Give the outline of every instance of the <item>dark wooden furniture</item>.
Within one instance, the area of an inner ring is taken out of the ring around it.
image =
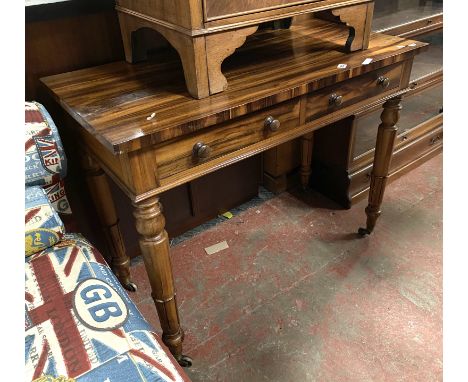
[[[399,1],[392,12],[387,8],[389,4],[388,0],[377,0],[374,28],[380,32],[397,36],[413,38],[430,44],[428,50],[415,59],[410,79],[410,90],[405,97],[404,108],[399,125],[399,131],[394,148],[394,158],[390,171],[390,181],[395,179],[441,152],[443,145],[443,94],[442,90],[443,76],[443,28],[442,1],[427,1],[418,3],[410,0]],[[372,126],[378,118],[378,110],[370,110],[358,115],[351,126],[350,159],[348,170],[350,181],[346,202],[352,205],[368,195],[370,184],[370,173],[372,169],[372,159],[374,152],[375,133],[372,132]]]
[[[26,100],[36,100],[42,103],[48,103],[38,78],[122,60],[125,58],[115,1],[111,0],[79,0],[33,6],[27,6],[25,10]],[[161,202],[172,206],[166,215],[166,229],[171,239],[255,197],[258,193],[258,187],[261,180],[261,154],[239,162],[220,171],[187,183],[161,194]],[[76,226],[69,230],[82,232],[103,254],[107,253],[105,241],[97,223],[98,219],[94,210],[89,192],[82,187],[85,182],[80,166],[79,153],[75,152],[75,142],[65,129],[61,133],[69,161],[66,183],[67,193],[73,209],[73,219]],[[127,254],[132,257],[139,256],[138,234],[135,229],[132,216],[133,209],[127,197],[114,183],[110,181],[110,187],[120,219]],[[142,36],[144,40],[150,38],[153,45],[163,43],[163,37],[159,41],[151,36]],[[54,110],[54,117],[58,118],[58,110]],[[54,108],[53,102],[47,107]],[[59,130],[62,124],[60,120]]]
[[[399,124],[399,132],[394,147],[394,157],[390,170],[389,181],[396,179],[441,152],[443,147],[443,93],[442,89],[443,75],[442,63],[443,59],[443,26],[442,1],[434,1],[423,4],[413,0],[390,1],[386,0],[377,0],[373,25],[379,32],[404,37],[410,37],[430,44],[428,49],[415,59],[410,79],[410,91],[405,95],[404,108]],[[376,136],[375,125],[379,119],[379,108],[370,108],[356,115],[343,130],[331,125],[317,134],[316,143],[322,146],[332,139],[337,139],[337,130],[348,147],[339,153],[325,152],[316,153],[313,169],[312,186],[345,207],[349,207],[367,196],[370,188],[370,175],[372,170]]]
[[[410,79],[410,90],[405,96],[399,130],[394,149],[394,158],[391,165],[389,182],[396,179],[440,152],[443,146],[442,82],[443,78],[442,63],[442,30],[443,26],[442,1],[432,1],[421,5],[418,0],[376,0],[373,24],[373,29],[379,32],[407,38],[414,38],[430,44],[428,49],[415,59]],[[309,146],[315,143],[314,149],[310,151],[313,164],[310,186],[347,208],[368,195],[375,148],[376,131],[375,126],[379,122],[380,112],[379,107],[371,107],[352,117],[330,125],[308,137]],[[301,142],[293,141],[266,152],[263,159],[264,175],[264,184],[270,191],[281,192],[300,183],[301,154],[295,149]]]
[[[349,1],[327,0],[242,0],[238,1],[224,0],[116,0],[126,57],[128,63],[145,59],[147,47],[137,41],[137,31],[147,28],[156,30],[177,50],[182,62],[188,91],[194,98],[203,98],[224,91],[227,87],[228,83],[221,70],[221,63],[246,41],[246,37],[256,32],[260,24],[300,15],[313,13],[319,17],[334,23],[342,23],[349,28],[348,37],[345,41],[345,48],[348,52],[367,48],[371,26],[373,7],[373,0],[353,0]]]
[[[341,46],[348,37],[348,30],[344,27],[338,34],[333,25],[319,20],[310,20],[283,31],[264,31],[251,37],[241,50],[226,61],[225,70],[230,86],[226,92],[200,100],[193,99],[186,92],[177,55],[161,60],[133,65],[118,62],[41,79],[50,93],[75,122],[68,125],[82,149],[95,203],[112,249],[113,267],[123,285],[130,289],[134,288],[128,272],[128,259],[123,248],[116,218],[111,206],[104,173],[113,179],[133,202],[136,228],[140,235],[140,246],[152,288],[152,294],[163,329],[163,340],[182,364],[189,361],[182,356],[183,331],[179,320],[164,217],[159,197],[163,192],[302,136],[306,137],[318,129],[377,105],[384,107],[379,132],[371,195],[367,209],[368,221],[361,234],[370,233],[379,214],[395,137],[401,96],[407,92],[414,56],[425,48],[426,44],[378,34],[372,35],[368,50],[348,54],[342,53]],[[306,143],[304,147],[304,175],[308,170],[311,157]]]

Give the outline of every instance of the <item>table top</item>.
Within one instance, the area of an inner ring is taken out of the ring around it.
[[[420,52],[428,44],[380,34],[372,34],[368,50],[345,54],[342,49],[348,34],[348,29],[319,20],[312,19],[293,26],[288,30],[263,30],[251,36],[243,47],[225,61],[223,71],[228,81],[228,89],[224,92],[199,100],[192,98],[186,91],[182,68],[176,52],[168,52],[158,59],[136,64],[118,62],[42,78],[43,82],[54,97],[69,114],[109,150],[115,154],[132,151],[181,136],[249,113],[409,58]],[[365,59],[373,59],[370,63],[364,65]],[[345,64],[346,68],[340,68],[338,64]]]

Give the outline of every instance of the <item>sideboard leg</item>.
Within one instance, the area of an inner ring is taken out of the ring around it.
[[[190,358],[182,355],[182,345],[184,333],[180,325],[171,263],[169,251],[169,244],[167,232],[165,230],[165,219],[162,213],[162,207],[157,196],[134,204],[134,214],[136,221],[136,228],[141,237],[139,242],[149,280],[152,288],[152,296],[156,306],[163,333],[162,337],[163,341],[168,347],[173,355],[182,366],[190,366],[191,362]]]
[[[242,46],[245,42],[247,37],[257,31],[258,26],[253,26],[219,33],[206,36],[206,49],[208,53],[207,58],[208,76],[209,80],[210,94],[215,94],[226,90],[228,85],[226,79],[221,70],[221,66],[224,60],[235,52],[236,49]]]
[[[374,7],[374,3],[355,5],[318,12],[314,15],[319,18],[332,22],[344,24],[349,27],[349,36],[345,45],[345,49],[347,52],[351,52],[359,50],[364,50],[368,48]]]
[[[176,32],[168,31],[163,31],[163,34],[171,44],[178,52],[182,62],[185,80],[188,92],[195,98],[200,99],[208,97],[210,95],[207,66],[205,57],[206,57],[205,37],[195,37],[193,38]]]
[[[130,274],[130,258],[127,256],[121,232],[119,226],[119,221],[106,175],[100,166],[89,155],[82,155],[82,162],[86,175],[87,183],[104,233],[108,251],[110,252],[111,258],[111,267],[114,273],[125,288],[130,291],[137,291],[137,286],[131,281]]]
[[[398,127],[396,126],[400,117],[400,112],[402,108],[401,103],[401,95],[386,102],[383,107],[384,109],[381,115],[381,123],[378,130],[373,168],[371,175],[371,181],[369,195],[369,202],[366,209],[367,219],[366,228],[359,228],[359,234],[363,236],[369,234],[374,230],[376,222],[381,213],[381,207],[386,186]]]
[[[308,188],[311,174],[311,169],[313,149],[314,133],[309,133],[301,137],[301,171],[300,169],[301,177],[301,182],[303,190]]]

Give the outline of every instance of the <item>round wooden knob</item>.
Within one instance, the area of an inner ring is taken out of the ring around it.
[[[210,154],[211,152],[211,148],[207,145],[202,142],[197,142],[193,147],[193,154],[195,158],[203,159],[207,158]]]
[[[380,76],[378,79],[378,85],[385,89],[389,87],[390,83],[390,79],[388,77]]]
[[[330,97],[329,104],[338,107],[342,105],[343,101],[343,97],[337,94],[332,94]]]
[[[276,119],[272,116],[268,116],[270,117],[267,117],[264,124],[266,128],[270,129],[272,131],[278,131],[281,125],[280,121]]]

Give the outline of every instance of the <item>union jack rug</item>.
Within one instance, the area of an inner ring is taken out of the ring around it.
[[[28,257],[25,263],[25,349],[26,381],[53,381],[98,382],[139,381],[164,382],[189,381],[180,367],[153,331],[151,327],[143,318],[97,250],[79,235],[66,234],[61,242],[52,247]]]

